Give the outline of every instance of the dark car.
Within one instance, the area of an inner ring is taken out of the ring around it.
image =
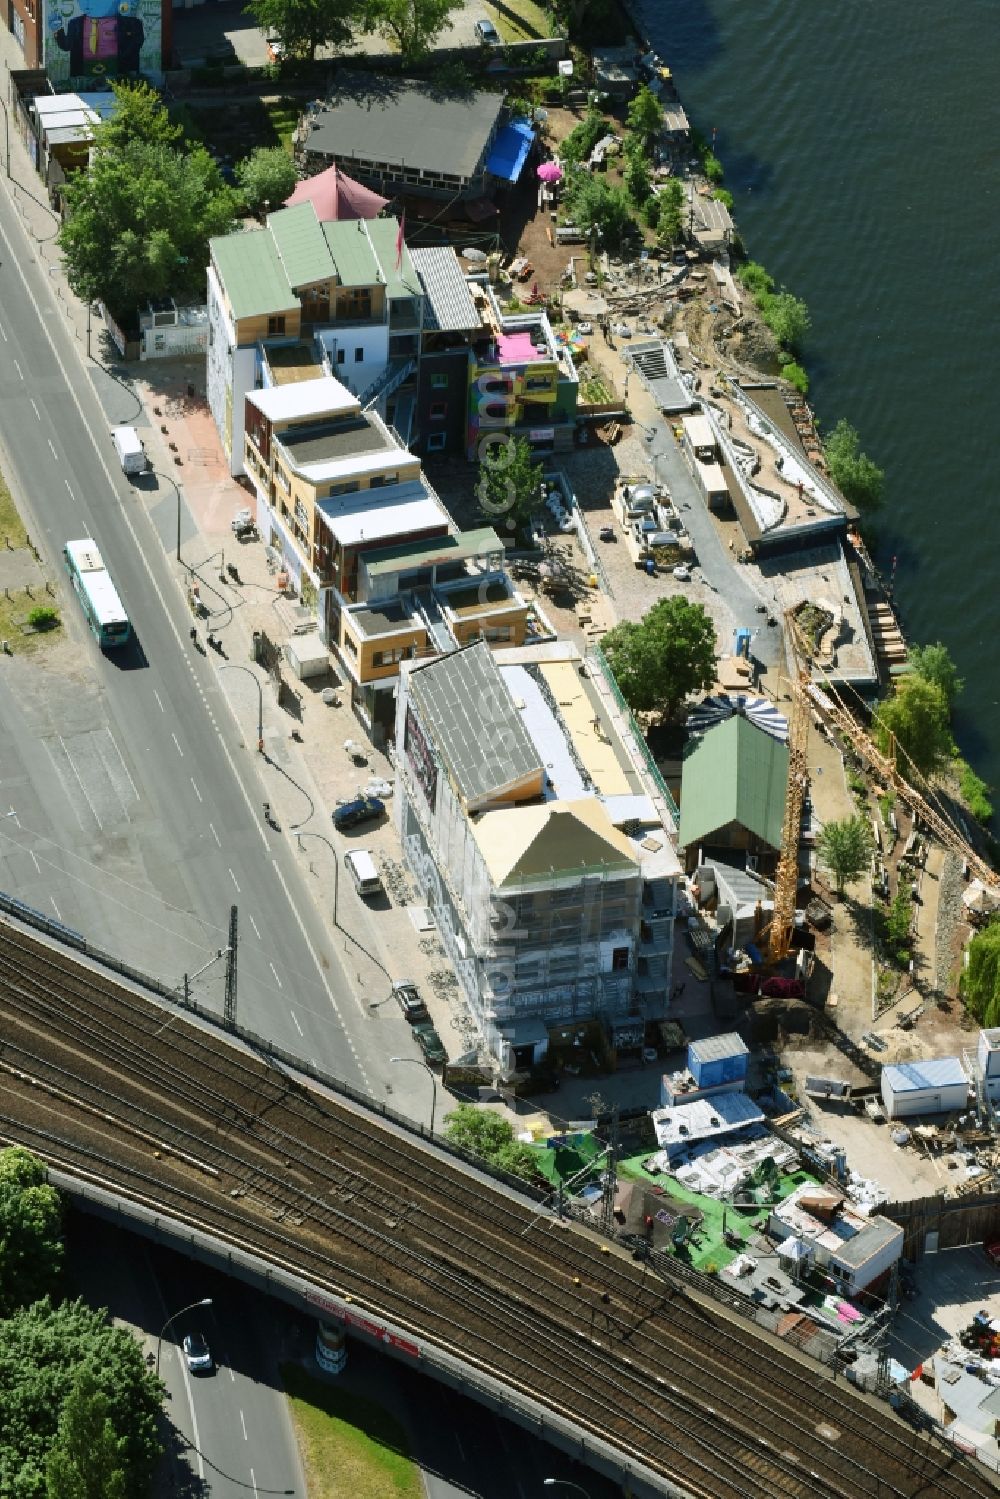
[[[436,1030],[431,1023],[418,1023],[413,1026],[413,1034],[427,1062],[432,1066],[442,1066],[448,1061],[446,1051]]]
[[[344,830],[381,817],[385,812],[385,804],[380,798],[371,796],[360,796],[334,809],[332,816],[334,826],[339,830]]]
[[[428,1012],[416,985],[408,981],[398,981],[393,983],[392,989],[405,1019],[412,1025],[430,1020]]]

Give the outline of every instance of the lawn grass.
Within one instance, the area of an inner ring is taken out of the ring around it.
[[[273,139],[262,144],[280,144],[290,155],[292,148],[292,137],[301,113],[301,106],[299,102],[286,96],[276,100],[266,100],[264,106],[268,127]]]
[[[28,615],[37,607],[44,605],[54,605],[56,601],[37,587],[32,589],[33,597],[29,597],[25,590],[11,588],[9,598],[4,590],[0,589],[0,637],[8,643],[11,653],[15,655],[30,655],[62,638],[61,620],[47,629],[23,631]]]
[[[227,108],[181,104],[172,106],[171,115],[175,122],[182,125],[188,138],[216,149],[234,163],[242,159],[257,147],[281,147],[290,155],[292,136],[301,112],[300,101],[287,97],[237,101]]]
[[[8,544],[16,549],[27,545],[27,532],[19,514],[8,486],[1,472],[0,475],[0,544]]]
[[[410,1457],[406,1437],[398,1422],[381,1406],[358,1395],[335,1381],[327,1382],[310,1376],[299,1365],[283,1365],[281,1370],[303,1462],[310,1499],[423,1499],[424,1489],[419,1470]]]
[[[553,33],[553,25],[544,8],[533,0],[505,0],[505,10],[497,10],[496,25],[504,43],[539,40],[549,38]]]

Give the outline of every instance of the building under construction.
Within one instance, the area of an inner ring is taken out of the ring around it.
[[[637,1033],[641,1044],[643,1023],[665,1014],[669,987],[679,862],[669,793],[634,746],[636,735],[598,667],[565,641],[549,646],[492,653],[484,642],[426,664],[403,665],[398,698],[396,741],[398,773],[395,810],[404,848],[461,982],[480,1047],[507,1071],[533,1065],[547,1050],[550,1031],[601,1019],[613,1047],[619,1035]]]

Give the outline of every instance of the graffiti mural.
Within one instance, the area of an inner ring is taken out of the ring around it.
[[[45,44],[45,70],[54,83],[82,89],[103,87],[110,80],[142,74],[157,76],[161,73],[161,0],[48,0],[46,7]]]

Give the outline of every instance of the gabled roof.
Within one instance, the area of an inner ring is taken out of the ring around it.
[[[422,293],[422,288],[404,241],[399,269],[396,264],[399,223],[394,217],[369,221],[366,226],[369,237],[374,247],[385,282],[387,297],[419,297]]]
[[[344,287],[373,286],[381,281],[380,266],[368,233],[369,225],[360,219],[355,221],[323,222],[322,231],[336,267],[339,280]]]
[[[733,822],[743,827],[774,849],[780,848],[787,786],[789,755],[787,747],[739,715],[709,730],[686,751],[682,777],[679,844],[687,848],[709,839],[711,834]]]
[[[295,311],[299,303],[286,274],[273,237],[267,229],[249,230],[210,239],[210,250],[221,284],[228,299],[235,320]]]
[[[290,208],[283,208],[267,216],[267,227],[273,238],[290,285],[297,288],[321,281],[329,281],[335,273],[334,261],[313,204],[309,202]]]
[[[597,869],[637,870],[638,864],[631,842],[611,824],[598,798],[589,797],[570,802],[554,801],[536,805],[487,811],[475,822],[473,832],[495,886]]]
[[[425,296],[424,329],[434,331],[472,331],[482,326],[482,319],[471,297],[466,279],[453,249],[449,247],[429,247],[416,249],[411,252],[411,258]]]
[[[466,807],[497,796],[532,776],[542,777],[543,766],[487,643],[480,642],[411,671],[408,689],[425,734],[431,739]]]

